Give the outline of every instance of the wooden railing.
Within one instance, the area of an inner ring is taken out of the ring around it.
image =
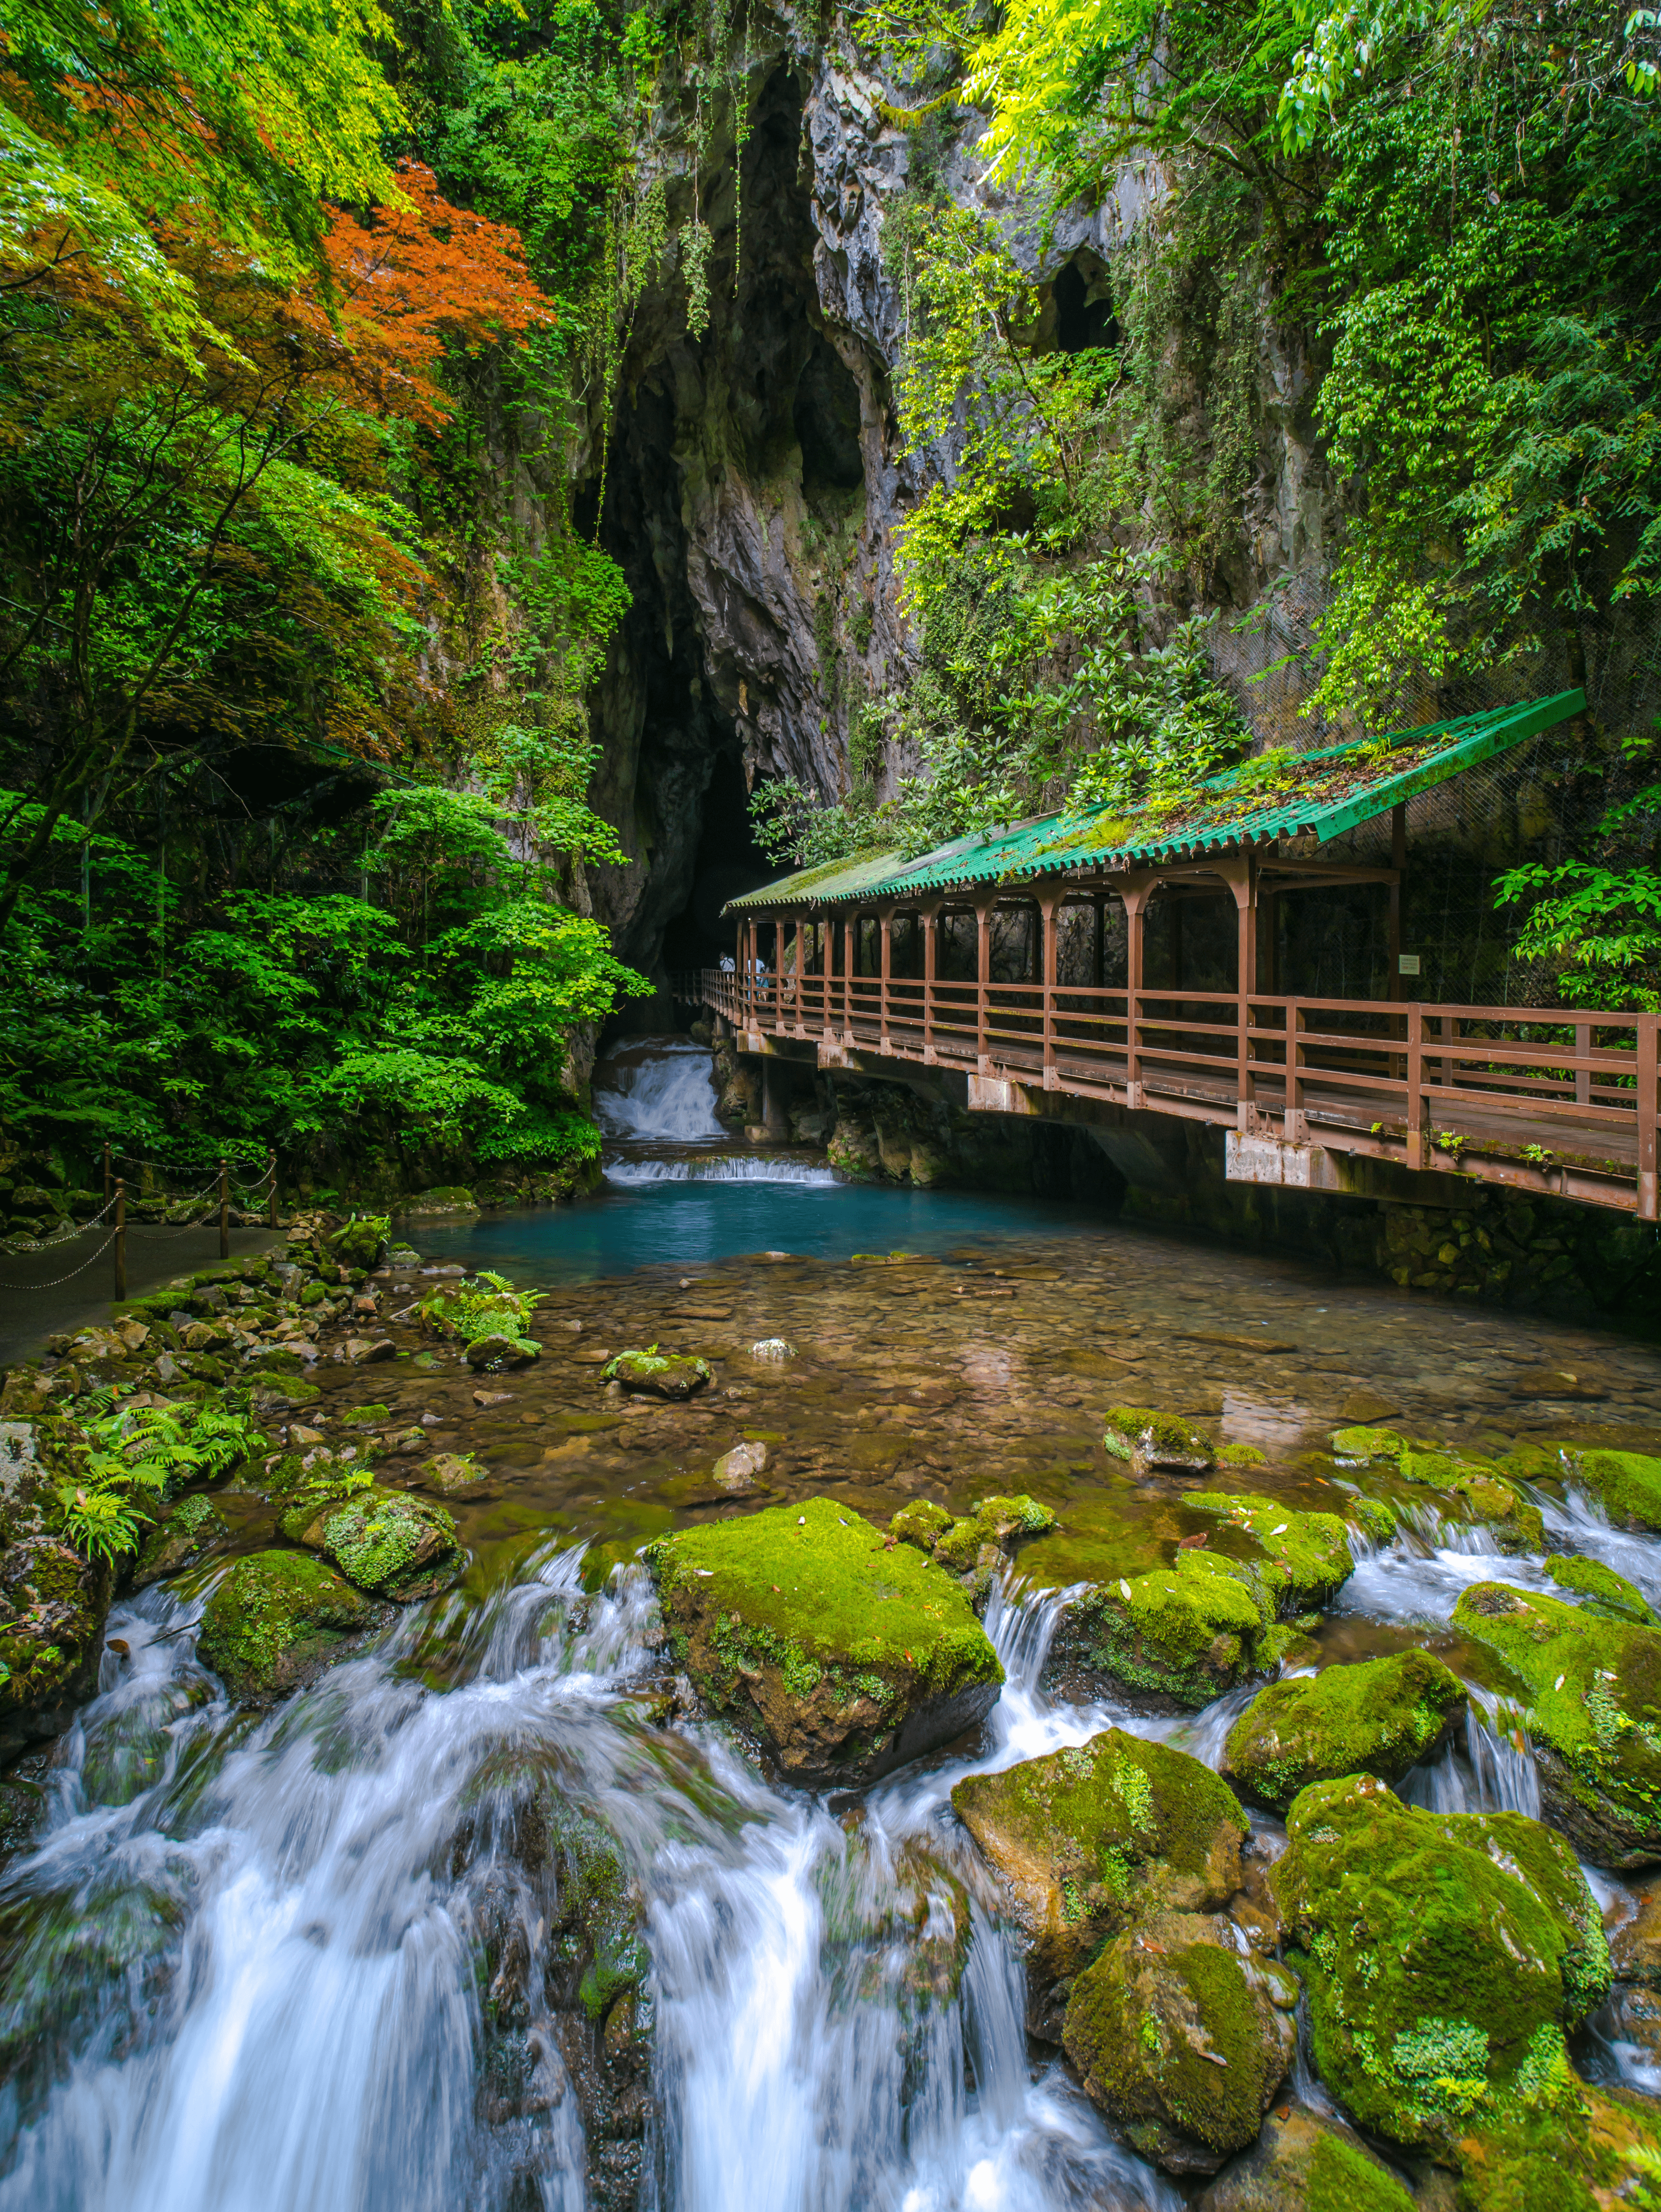
[[[1440,1005],[1074,986],[727,971],[705,970],[672,979],[678,995],[721,1013],[738,1033],[814,1043],[823,1060],[860,1050],[968,1073],[972,1104],[992,1103],[980,1086],[989,1080],[1208,1121],[1299,1146],[1318,1144],[1392,1159],[1413,1170],[1440,1166],[1657,1218],[1658,1018],[1655,1014]]]

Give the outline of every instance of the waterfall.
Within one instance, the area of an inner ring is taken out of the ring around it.
[[[1023,2027],[1022,1966],[942,1800],[983,1755],[936,1770],[928,1792],[887,1787],[852,1821],[804,1794],[770,1790],[714,1730],[666,1735],[648,1724],[629,1688],[654,1656],[655,1603],[640,1571],[620,1571],[602,1598],[582,1595],[579,1550],[542,1553],[515,1583],[478,1604],[461,1593],[409,1612],[384,1639],[268,1714],[233,1714],[194,1655],[198,1608],[155,1589],[116,1609],[110,1632],[128,1646],[65,1742],[45,1840],[3,1880],[10,1956],[1,2019],[9,2048],[0,2212],[582,2212],[587,2159],[580,2093],[543,1978],[557,1957],[542,1893],[515,1838],[526,1804],[582,1808],[618,1838],[645,1909],[655,2112],[639,2202],[659,2212],[839,2212],[855,2204],[895,2212],[1179,2212],[1178,2192],[1123,2148],[1057,2066],[1032,2079]],[[1101,1722],[1068,1709],[1043,1721],[1036,1680],[1055,1605],[1000,1595],[994,1622],[1010,1666],[1013,1732],[989,1731],[993,1759],[1043,1724],[1077,1739]],[[511,2098],[485,2066],[502,2030],[496,1984],[479,1967],[492,1926],[517,1969],[526,2012]]]
[[[763,1155],[725,1155],[704,1158],[669,1158],[607,1161],[605,1170],[607,1180],[623,1186],[637,1186],[664,1182],[727,1182],[784,1183],[812,1187],[836,1187],[842,1179],[828,1167]]]
[[[712,1057],[709,1049],[679,1037],[654,1037],[618,1048],[597,1071],[593,1096],[596,1115],[605,1133],[619,1139],[680,1143],[709,1141],[728,1134],[715,1116],[716,1091]]]

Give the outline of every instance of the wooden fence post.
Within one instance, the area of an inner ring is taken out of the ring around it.
[[[1661,1018],[1652,1012],[1638,1018],[1638,1156],[1637,1190],[1639,1218],[1652,1222],[1658,1220],[1658,1022]]]
[[[1406,1164],[1410,1170],[1422,1170],[1426,1164],[1426,1139],[1423,1068],[1423,1006],[1419,1000],[1409,1002],[1407,1011],[1406,1121]]]
[[[125,1187],[124,1180],[118,1180],[115,1186],[115,1216],[113,1278],[113,1297],[119,1303],[125,1300],[126,1294],[126,1268]]]
[[[268,1156],[268,1220],[270,1228],[274,1231],[278,1227],[278,1210],[277,1167],[277,1156],[273,1149]]]

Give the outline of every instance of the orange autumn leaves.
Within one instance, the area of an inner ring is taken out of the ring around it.
[[[518,233],[444,200],[430,168],[407,159],[395,171],[403,202],[375,209],[362,222],[349,209],[333,211],[324,246],[337,294],[338,332],[352,356],[356,378],[369,386],[381,409],[435,428],[450,413],[449,400],[434,377],[448,344],[475,346],[552,325],[554,312],[529,275]]]

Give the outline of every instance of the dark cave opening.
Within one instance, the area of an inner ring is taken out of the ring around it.
[[[1057,271],[1051,285],[1055,308],[1055,343],[1059,350],[1070,354],[1117,345],[1120,335],[1106,282],[1106,274],[1087,276],[1075,257]]]
[[[826,529],[858,507],[864,480],[860,387],[822,331],[813,264],[814,234],[799,166],[803,88],[788,70],[777,70],[756,99],[744,161],[744,255],[735,282],[735,209],[730,191],[715,185],[703,202],[715,240],[708,270],[711,320],[699,338],[688,331],[677,264],[642,298],[611,439],[599,540],[623,568],[632,599],[592,700],[593,727],[604,747],[594,803],[618,828],[630,865],[590,871],[595,911],[611,926],[618,954],[652,978],[655,995],[620,1003],[608,1034],[666,1030],[673,1020],[668,976],[730,956],[734,935],[720,912],[727,900],[781,873],[756,842],[746,803],[751,779],[775,769],[755,726],[761,711],[775,714],[781,659],[788,657],[767,576],[745,570],[748,540],[730,536],[722,486],[760,487],[799,476],[802,501]]]

